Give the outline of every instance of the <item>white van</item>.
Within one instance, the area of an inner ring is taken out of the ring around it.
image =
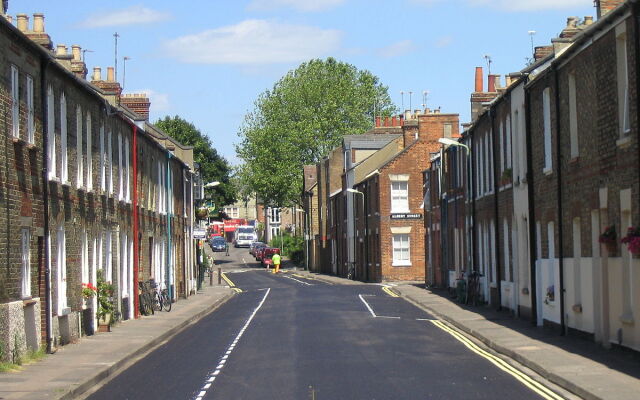
[[[254,227],[249,225],[247,226],[240,226],[236,228],[234,235],[234,239],[233,243],[235,248],[242,247],[250,247],[251,243],[257,240],[257,233]]]

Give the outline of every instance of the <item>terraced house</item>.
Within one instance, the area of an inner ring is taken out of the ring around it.
[[[427,219],[442,224],[441,231],[432,222],[426,241],[442,245],[442,249],[464,248],[463,263],[452,262],[450,257],[431,257],[427,269],[428,282],[451,287],[462,272],[480,271],[482,297],[488,304],[506,308],[537,323],[590,337],[606,346],[617,345],[640,350],[640,332],[636,320],[640,304],[637,243],[640,239],[640,188],[638,138],[638,72],[640,67],[638,25],[640,6],[637,1],[597,1],[598,19],[570,17],[560,35],[548,46],[537,48],[535,63],[509,76],[506,87],[495,91],[495,97],[475,107],[477,117],[463,133],[460,141],[447,147],[424,174]],[[465,191],[470,200],[459,211],[465,213],[466,245],[461,246],[455,236],[443,233],[458,228],[440,206],[453,188],[456,154],[461,151],[461,143],[469,147],[470,165],[462,168]],[[440,271],[451,274],[448,280],[436,278]]]
[[[9,16],[0,17],[0,123],[3,141],[0,171],[0,205],[4,211],[0,219],[0,251],[4,255],[0,265],[0,346],[2,359],[11,361],[29,349],[37,349],[44,343],[49,350],[94,333],[96,326],[97,297],[83,297],[83,284],[96,284],[98,274],[115,286],[114,301],[117,315],[124,319],[138,317],[138,282],[153,279],[168,289],[174,301],[195,291],[192,240],[192,149],[177,142],[147,122],[149,102],[144,95],[122,95],[120,85],[115,81],[113,68],[108,68],[106,79],[102,77],[100,68],[95,68],[90,82],[86,80],[87,70],[81,58],[81,46],[74,45],[70,54],[63,43],[54,47],[44,28],[44,14],[34,14],[32,27],[26,14],[18,14],[15,25]]]

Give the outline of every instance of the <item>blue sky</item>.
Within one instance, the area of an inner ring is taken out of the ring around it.
[[[122,82],[122,57],[127,56],[125,92],[147,92],[151,99],[151,121],[167,115],[178,115],[192,122],[211,139],[220,154],[234,164],[238,163],[233,144],[238,142],[237,130],[259,94],[268,89],[289,70],[309,59],[331,56],[372,72],[385,84],[398,108],[410,108],[409,90],[413,109],[421,108],[424,91],[428,91],[427,107],[460,114],[462,123],[469,120],[469,99],[474,83],[474,67],[487,65],[483,55],[491,55],[491,73],[504,74],[522,69],[531,52],[530,31],[535,30],[534,45],[548,44],[564,27],[568,16],[596,16],[591,0],[237,0],[141,1],[10,0],[8,14],[41,12],[45,14],[45,27],[55,44],[78,44],[92,51],[85,53],[89,72],[96,65],[105,68],[114,64],[114,31],[120,35],[118,49],[118,78]]]

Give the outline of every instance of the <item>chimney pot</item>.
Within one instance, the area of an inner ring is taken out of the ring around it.
[[[584,18],[584,22],[583,24],[587,26],[591,25],[593,22],[593,17],[591,16],[585,16]]]
[[[375,119],[375,127],[380,127],[380,124],[381,120],[380,116],[376,116]]]
[[[385,117],[384,120],[384,125],[385,127],[389,126],[389,117]]]
[[[392,118],[392,124],[390,124],[394,127],[400,125],[397,122],[397,118],[398,117],[394,116]]]
[[[488,76],[488,87],[487,91],[490,93],[496,92],[496,84],[495,86],[496,80],[495,82],[496,76],[492,74]]]
[[[107,81],[109,82],[113,82],[115,81],[114,74],[114,67],[107,67]]]
[[[34,20],[33,21],[33,31],[37,33],[43,33],[45,32],[44,25],[44,14],[40,13],[34,13],[33,16]]]
[[[476,67],[475,74],[475,92],[482,92],[483,90],[483,68],[481,67]]]
[[[56,55],[59,56],[63,56],[67,55],[67,49],[66,45],[62,44],[58,44],[56,48]]]
[[[404,119],[406,120],[408,120],[412,119],[411,110],[405,110],[404,115]]]
[[[5,19],[11,24],[13,24],[13,17],[9,15],[5,15]]]
[[[78,45],[71,45],[72,49],[73,61],[81,61],[81,47]]]
[[[92,81],[98,81],[102,80],[101,75],[101,68],[99,67],[94,67],[93,70]]]
[[[576,28],[579,18],[574,16],[567,18],[567,28]]]
[[[16,15],[17,21],[17,28],[23,33],[28,31],[28,27],[29,23],[28,21],[29,17],[25,14],[18,14]]]

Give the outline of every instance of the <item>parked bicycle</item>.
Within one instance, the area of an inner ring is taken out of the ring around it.
[[[160,301],[160,305],[165,311],[170,312],[172,307],[172,303],[168,293],[168,290],[165,288],[160,292],[159,297]]]
[[[483,275],[476,271],[472,271],[469,275],[468,279],[467,288],[466,304],[471,304],[475,306],[481,303],[481,294],[480,279]]]
[[[154,314],[153,297],[152,290],[148,281],[146,282],[138,282],[139,288],[139,307],[141,314],[146,316]]]
[[[152,297],[153,309],[156,311],[160,311],[164,309],[167,312],[171,311],[172,303],[168,293],[167,289],[160,290],[160,286],[153,280],[148,281],[150,287],[152,291]]]

